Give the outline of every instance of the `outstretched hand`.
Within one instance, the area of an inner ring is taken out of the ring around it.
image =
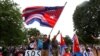
[[[50,38],[50,35],[48,35],[48,38]]]
[[[57,34],[57,36],[60,32],[60,29]]]

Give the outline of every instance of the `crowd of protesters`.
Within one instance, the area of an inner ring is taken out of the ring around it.
[[[59,33],[56,34],[52,39],[51,41],[50,38],[50,34],[48,37],[46,34],[42,36],[44,37],[42,39],[39,33],[38,34],[36,37],[33,35],[29,38],[28,39],[28,45],[26,46],[21,45],[16,47],[12,46],[6,47],[0,47],[0,56],[25,56],[25,50],[41,50],[41,56],[100,56],[98,51],[100,51],[100,50],[99,46],[97,49],[95,46],[88,46],[80,45],[80,51],[76,53],[73,54],[73,50],[72,45],[68,46],[67,45],[64,49],[63,55],[61,55],[59,42],[56,40],[56,38]]]
[[[26,47],[21,45],[22,46],[15,46],[17,47],[12,46],[4,47],[0,47],[0,56],[17,56],[20,55],[18,56],[23,55],[24,56],[24,52],[25,54]]]

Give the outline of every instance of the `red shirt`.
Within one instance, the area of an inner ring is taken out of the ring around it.
[[[64,53],[64,55],[62,56],[71,56],[71,54],[69,53]]]

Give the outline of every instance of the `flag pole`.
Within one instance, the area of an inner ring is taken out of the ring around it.
[[[49,34],[50,36],[52,32],[57,22],[56,22],[54,26],[51,30]],[[66,6],[67,2],[65,2],[64,7]],[[62,15],[63,10],[61,13]],[[64,11],[64,8],[63,9]],[[59,15],[59,17],[60,17],[60,16]],[[58,21],[58,20],[57,19],[57,21]]]

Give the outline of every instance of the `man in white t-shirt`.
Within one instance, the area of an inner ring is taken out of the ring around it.
[[[30,42],[28,48],[30,50],[37,49],[37,42],[34,36],[33,36],[30,38]]]

